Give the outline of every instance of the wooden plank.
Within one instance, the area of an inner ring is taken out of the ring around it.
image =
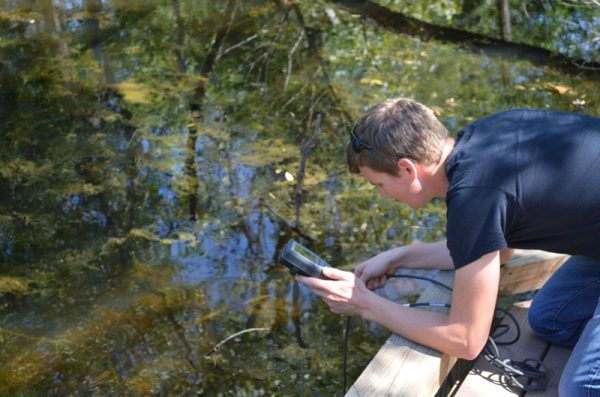
[[[350,389],[346,395],[354,397],[365,396],[428,397],[434,395],[452,367],[455,359],[436,351],[414,343],[395,334],[389,338]],[[417,302],[449,303],[451,296],[450,292],[436,285],[432,285],[424,293]],[[453,280],[453,272],[440,272],[435,279],[451,287]],[[434,308],[424,307],[423,310],[440,310]]]
[[[562,264],[568,259],[568,255],[552,253],[536,250],[515,250],[513,258],[502,266],[499,293],[500,296],[507,296],[539,289]]]
[[[543,362],[547,367],[549,374],[549,380],[547,388],[545,391],[526,392],[525,397],[558,397],[558,387],[561,375],[568,360],[572,350],[570,349],[554,345],[551,345],[543,360]]]
[[[509,383],[500,370],[489,363],[483,357],[479,357],[476,361],[472,369],[459,388],[455,395],[457,397],[472,397],[484,395],[488,397],[498,397],[519,396],[522,394],[521,390],[512,388]],[[520,302],[514,305],[510,312],[515,316],[521,328],[521,335],[518,341],[514,344],[506,346],[499,346],[500,358],[504,359],[508,358],[521,361],[526,358],[541,360],[548,349],[548,343],[533,334],[528,324],[527,313],[530,304],[530,300],[526,302]],[[509,319],[505,318],[501,323],[511,325],[511,333],[502,337],[502,340],[511,340],[516,333],[515,327]]]

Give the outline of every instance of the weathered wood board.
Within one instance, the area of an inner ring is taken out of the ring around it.
[[[407,396],[416,397],[433,395],[454,364],[454,358],[442,354],[436,351],[414,343],[397,335],[392,335],[381,348],[369,365],[347,392],[346,396]],[[418,302],[433,302],[446,303],[450,301],[450,292],[436,285],[431,285],[419,299]],[[450,272],[440,272],[435,279],[447,285],[452,285],[454,275]],[[423,367],[431,370],[420,371]],[[421,308],[426,311],[433,308]],[[430,379],[433,375],[435,380]]]
[[[568,259],[567,255],[558,254],[535,250],[524,251],[522,250],[515,250],[515,254],[511,260],[502,266],[499,293],[500,296],[507,296],[535,290],[539,289],[562,264]]]
[[[549,380],[547,389],[544,391],[529,392],[524,395],[527,397],[558,397],[558,387],[561,375],[572,351],[572,349],[551,345],[543,361],[549,371]]]

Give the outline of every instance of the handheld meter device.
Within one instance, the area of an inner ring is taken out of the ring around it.
[[[291,274],[296,275],[296,274],[318,278],[326,279],[328,278],[322,275],[322,268],[330,265],[316,254],[294,240],[289,240],[280,253],[279,260],[289,269]]]

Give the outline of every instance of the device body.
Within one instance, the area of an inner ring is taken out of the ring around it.
[[[279,260],[289,269],[291,274],[296,275],[296,274],[324,279],[329,279],[323,275],[322,272],[323,267],[329,267],[329,264],[316,254],[291,238],[286,244],[280,253]]]

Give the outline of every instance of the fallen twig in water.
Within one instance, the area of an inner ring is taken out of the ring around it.
[[[278,218],[288,227],[292,230],[311,243],[315,243],[314,239],[303,232],[296,226],[289,221],[287,219],[266,203],[262,204],[272,213]]]
[[[219,350],[222,345],[228,341],[240,335],[251,332],[264,331],[270,331],[270,328],[250,328],[238,332],[229,336],[214,346],[209,352],[205,354],[205,358],[210,356],[213,353]]]

